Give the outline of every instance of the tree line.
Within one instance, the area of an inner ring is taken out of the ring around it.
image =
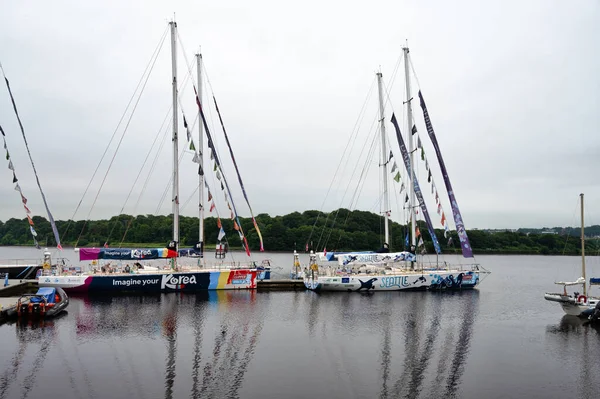
[[[266,213],[255,216],[263,238],[265,251],[304,251],[308,245],[309,249],[321,251],[325,248],[329,251],[362,250],[376,250],[383,245],[383,219],[381,215],[359,210],[351,211],[342,208],[329,213],[311,210],[272,217]],[[103,246],[106,242],[109,247],[164,246],[173,238],[173,215],[142,215],[134,216],[122,214],[106,220],[55,221],[63,246]],[[535,229],[507,231],[466,230],[475,254],[580,254],[579,229],[563,228],[553,228],[559,234],[542,234]],[[12,218],[4,222],[0,221],[0,245],[33,245],[33,239],[27,219]],[[198,218],[180,216],[180,247],[191,246],[198,242],[199,232]],[[51,247],[56,245],[50,224],[46,219],[35,215],[33,219],[39,245]],[[406,249],[405,242],[409,226],[390,221],[390,251],[401,251]],[[442,229],[436,229],[435,232],[443,253],[460,253],[460,246],[456,232],[450,232],[446,238]],[[260,249],[259,237],[251,218],[240,218],[240,223],[252,251]],[[206,247],[215,246],[219,230],[216,217],[207,217],[204,224],[205,240]],[[241,242],[231,219],[220,219],[230,248],[241,248]],[[434,253],[433,243],[424,222],[417,222],[424,242],[424,250],[428,253]],[[586,242],[586,254],[597,255],[600,250],[600,240],[588,238]],[[600,235],[600,226],[590,226],[585,231],[589,237]]]

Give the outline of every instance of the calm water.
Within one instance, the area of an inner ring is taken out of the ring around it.
[[[600,332],[564,317],[558,305],[543,300],[543,292],[554,289],[553,280],[579,277],[580,262],[577,257],[481,256],[476,259],[492,272],[475,291],[459,293],[401,292],[367,294],[347,293],[316,294],[311,292],[211,292],[198,295],[165,294],[156,296],[72,297],[67,314],[55,320],[32,325],[6,324],[0,326],[0,398],[305,398],[428,398],[432,397],[493,398],[539,397],[600,398]],[[288,273],[292,255],[270,254]],[[588,258],[588,274],[600,275],[598,258]],[[0,248],[0,259],[17,257],[17,249]],[[35,257],[36,252],[29,249],[23,257]]]

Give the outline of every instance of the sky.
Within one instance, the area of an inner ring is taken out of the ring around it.
[[[173,16],[177,20],[179,37],[177,60],[181,107],[190,125],[197,116],[191,80],[195,81],[194,54],[201,48],[206,72],[202,89],[207,109],[210,96],[216,96],[254,214],[267,213],[273,216],[316,209],[327,212],[340,207],[381,212],[380,146],[369,159],[362,148],[378,142],[376,71],[383,73],[387,143],[400,167],[402,158],[389,119],[394,111],[406,134],[405,87],[401,48],[408,44],[414,72],[410,72],[412,95],[422,89],[466,229],[571,226],[579,225],[579,193],[586,195],[586,225],[600,224],[600,180],[597,176],[600,164],[600,57],[597,44],[600,34],[600,2],[596,0],[562,1],[389,1],[353,2],[309,0],[295,3],[275,1],[106,1],[97,3],[68,1],[40,2],[5,2],[0,15],[0,59],[13,91],[42,188],[54,219],[102,219],[118,214],[170,214],[171,208],[170,179],[173,157],[168,115],[172,100],[170,38],[167,34],[133,116],[117,126]],[[0,120],[19,182],[33,215],[47,216],[6,87],[0,87]],[[180,198],[182,215],[197,216],[197,168],[187,147],[180,113]],[[249,216],[214,109],[206,114],[240,216]],[[0,220],[26,217],[5,158],[0,163]],[[428,138],[418,102],[413,102],[414,117],[447,219],[453,219],[435,153]],[[388,172],[392,219],[403,224],[406,218],[400,186]],[[423,164],[417,155],[415,165],[436,228],[441,226]],[[221,217],[229,214],[207,158],[207,179]],[[366,168],[358,199],[353,202],[358,173]],[[198,127],[195,123],[193,133],[197,144]]]

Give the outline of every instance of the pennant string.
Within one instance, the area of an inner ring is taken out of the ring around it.
[[[41,186],[35,165],[33,161],[24,130],[16,105],[10,86],[9,82],[4,72],[3,68],[0,66],[11,100],[15,114],[17,118],[22,135],[24,140],[28,155],[34,171],[35,178],[43,200],[54,235],[57,244],[57,248],[62,249],[61,245],[58,231],[53,217],[51,213],[44,193]],[[7,156],[8,158],[8,151]]]
[[[12,161],[8,155],[8,149],[7,152],[7,157],[9,162],[8,167],[13,173],[13,183],[16,183],[15,190],[19,191],[24,209],[25,209],[27,219],[30,226],[30,231],[31,231],[36,248],[41,249],[36,239],[37,234],[34,229],[34,224],[33,220],[30,216],[31,210],[26,206],[27,202],[27,198],[23,195],[17,179],[15,170],[14,165]],[[2,126],[0,126],[0,132],[2,136],[4,143],[4,148],[7,149],[6,136]]]

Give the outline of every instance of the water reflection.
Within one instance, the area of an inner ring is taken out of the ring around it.
[[[598,390],[600,387],[596,380],[600,368],[597,360],[600,355],[600,348],[598,345],[598,338],[600,335],[600,329],[597,325],[589,323],[587,319],[580,318],[574,316],[564,315],[558,324],[547,325],[546,330],[548,337],[552,340],[558,339],[558,342],[552,347],[561,363],[568,364],[572,362],[579,363],[575,365],[579,370],[577,377],[577,384],[578,396],[584,398],[593,398],[598,396]]]
[[[386,322],[383,334],[383,348],[382,363],[383,384],[379,398],[392,398],[443,397],[457,397],[460,384],[469,352],[472,331],[478,314],[479,296],[478,290],[458,293],[429,293],[422,295],[413,295],[408,298],[410,311],[404,321],[404,357],[403,366],[389,393],[388,384],[391,359],[395,354],[391,349],[393,339],[393,332],[389,331],[391,324]],[[437,367],[432,367],[430,362],[437,357],[438,361]],[[458,334],[454,334],[457,328]]]

